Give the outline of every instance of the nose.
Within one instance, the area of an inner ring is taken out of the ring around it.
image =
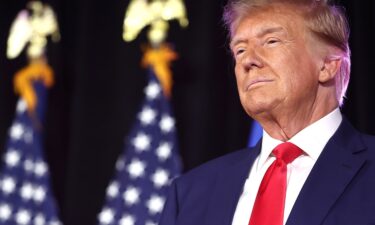
[[[263,61],[258,51],[254,48],[247,50],[243,58],[241,64],[242,62],[243,69],[247,72],[256,68],[260,68],[263,67]]]

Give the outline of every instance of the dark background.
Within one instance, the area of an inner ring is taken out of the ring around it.
[[[140,67],[141,53],[140,45],[146,41],[145,32],[133,43],[122,42],[122,26],[125,10],[130,1],[68,0],[45,1],[53,6],[58,15],[62,40],[57,44],[50,44],[47,49],[50,62],[55,71],[56,84],[50,91],[45,129],[45,146],[47,158],[50,165],[53,187],[56,194],[63,222],[67,225],[84,225],[95,224],[96,216],[104,201],[105,189],[113,173],[114,163],[122,150],[124,138],[130,128],[142,98],[142,90],[146,82],[146,72]],[[171,22],[171,27],[168,39],[175,47],[180,56],[178,60],[173,63],[174,81],[172,104],[175,112],[180,148],[185,170],[188,170],[210,159],[246,146],[248,132],[251,121],[242,110],[238,99],[233,71],[233,62],[227,49],[226,33],[222,27],[220,18],[225,0],[187,0],[186,4],[190,26],[186,29],[181,29],[176,21]],[[346,102],[342,111],[356,127],[362,131],[375,134],[375,124],[373,104],[373,97],[375,93],[374,77],[375,27],[375,9],[373,1],[349,1],[340,1],[346,7],[351,27],[352,73]],[[18,13],[26,4],[26,0],[2,0],[0,4],[0,151],[3,151],[7,130],[12,122],[17,98],[14,93],[12,83],[13,74],[27,63],[24,54],[12,61],[5,59],[6,41],[11,23]]]

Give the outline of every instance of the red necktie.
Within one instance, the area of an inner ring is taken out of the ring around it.
[[[250,218],[249,225],[282,225],[283,223],[284,210],[287,182],[287,165],[302,154],[302,150],[292,143],[286,142],[281,144],[279,144],[273,151],[274,156],[275,154],[276,159],[270,166],[266,172],[261,183],[257,194],[252,213]]]

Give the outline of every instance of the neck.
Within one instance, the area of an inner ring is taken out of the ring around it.
[[[290,139],[301,130],[325,116],[331,112],[338,107],[337,101],[334,101],[329,104],[320,104],[319,107],[314,105],[312,107],[308,108],[296,110],[284,110],[284,113],[280,113],[279,110],[277,114],[269,113],[265,113],[258,115],[254,117],[262,126],[265,131],[272,137],[276,139],[280,140],[284,142]]]

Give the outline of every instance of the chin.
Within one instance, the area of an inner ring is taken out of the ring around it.
[[[256,105],[252,104],[251,106],[245,106],[244,108],[247,114],[251,117],[255,119],[262,114],[269,112],[269,108],[264,105]]]
[[[264,117],[264,115],[270,114],[275,105],[275,102],[273,101],[261,101],[258,99],[251,98],[250,100],[249,98],[245,101],[247,102],[241,102],[243,103],[242,105],[248,115],[254,119],[256,119],[260,117]]]

